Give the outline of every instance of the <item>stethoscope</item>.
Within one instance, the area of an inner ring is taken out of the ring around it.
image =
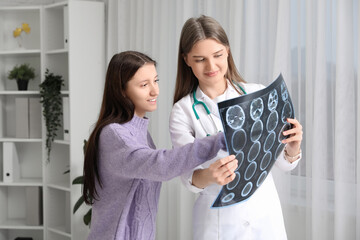
[[[217,127],[209,109],[206,104],[202,101],[199,101],[196,97],[196,93],[197,87],[193,92],[193,96],[194,102],[192,106],[192,108],[196,118],[199,122],[203,129],[206,134],[206,136],[210,136],[210,133],[208,133],[201,121],[199,116],[195,108],[197,104],[198,105],[202,105],[211,121],[214,128],[215,130],[216,128],[216,132],[222,132]],[[246,93],[246,92],[239,84],[235,83],[241,90],[245,95]]]

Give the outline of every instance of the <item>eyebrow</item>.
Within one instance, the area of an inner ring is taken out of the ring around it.
[[[139,80],[139,83],[145,82],[151,80],[149,79],[142,79],[144,80]],[[156,79],[158,78],[158,75],[157,75],[153,78]]]
[[[221,49],[217,51],[212,54],[212,55],[217,54],[224,50],[225,49]],[[201,58],[204,56],[195,56],[197,55],[193,56],[193,58]]]

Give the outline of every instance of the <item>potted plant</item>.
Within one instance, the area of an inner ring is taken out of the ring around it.
[[[8,74],[8,79],[12,80],[15,79],[17,83],[18,89],[19,90],[27,90],[28,84],[29,81],[35,77],[35,70],[34,68],[29,66],[29,64],[21,64],[20,66],[16,65]]]
[[[40,101],[43,105],[43,115],[45,119],[46,125],[46,139],[47,159],[48,163],[50,160],[50,154],[52,146],[52,143],[57,135],[57,131],[61,125],[62,107],[61,88],[64,84],[64,81],[61,75],[57,75],[50,73],[47,68],[45,74],[45,79],[40,85],[40,93],[41,101]]]
[[[90,227],[91,222],[92,210],[92,209],[91,206],[83,217],[83,221],[85,225]],[[83,196],[81,195],[80,197],[75,204],[73,208],[73,214],[83,205],[85,205],[85,201]],[[77,176],[72,182],[73,185],[79,184],[82,185],[84,184],[84,176]],[[84,155],[85,155],[87,144],[87,140],[84,139],[83,150]],[[70,170],[68,170],[63,173],[65,174],[70,173]]]

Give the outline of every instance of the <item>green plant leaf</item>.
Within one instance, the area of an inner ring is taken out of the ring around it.
[[[84,177],[83,176],[79,176],[77,177],[73,180],[72,184],[83,184],[84,182]]]
[[[90,208],[88,212],[84,215],[83,220],[85,225],[90,226],[92,213],[92,208]]]
[[[50,153],[52,148],[52,144],[57,134],[58,129],[62,126],[61,118],[62,114],[62,107],[61,86],[64,86],[64,81],[62,75],[55,75],[52,73],[50,73],[48,69],[46,69],[45,76],[45,80],[39,85],[40,89],[40,95],[41,99],[40,101],[43,106],[43,115],[45,119],[46,131],[46,138],[47,160],[49,163],[50,159]]]
[[[77,201],[75,205],[74,204],[73,213],[74,214],[84,202],[84,198],[82,195]]]
[[[21,64],[20,66],[16,65],[8,74],[8,79],[13,80],[24,80],[28,81],[35,78],[35,69],[28,64]]]

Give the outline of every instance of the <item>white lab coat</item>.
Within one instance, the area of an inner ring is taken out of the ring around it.
[[[193,209],[193,240],[228,240],[239,239],[254,240],[252,239],[280,240],[287,239],[280,203],[271,172],[262,184],[250,198],[243,202],[234,205],[221,208],[210,208],[220,191],[222,186],[215,184],[209,186],[204,189],[200,189],[192,185],[192,175],[194,170],[204,168],[208,168],[211,163],[228,155],[226,151],[220,151],[215,158],[199,166],[192,171],[181,176],[182,181],[186,187],[191,191],[199,194]],[[194,141],[194,138],[202,138],[207,135],[196,118],[192,109],[193,97],[191,93],[177,102],[173,107],[170,118],[170,131],[172,142],[174,147],[180,146]],[[221,101],[240,96],[230,83],[224,94],[213,100],[206,96],[198,87],[196,93],[197,100],[204,102],[210,110],[218,130],[223,130],[216,103]],[[202,107],[198,104],[196,109],[204,126],[210,134],[214,134],[216,130]],[[295,168],[299,160],[292,163],[288,162],[281,153],[274,165],[285,171],[289,171]],[[265,86],[258,84],[243,84],[245,91],[249,93],[262,89]]]

